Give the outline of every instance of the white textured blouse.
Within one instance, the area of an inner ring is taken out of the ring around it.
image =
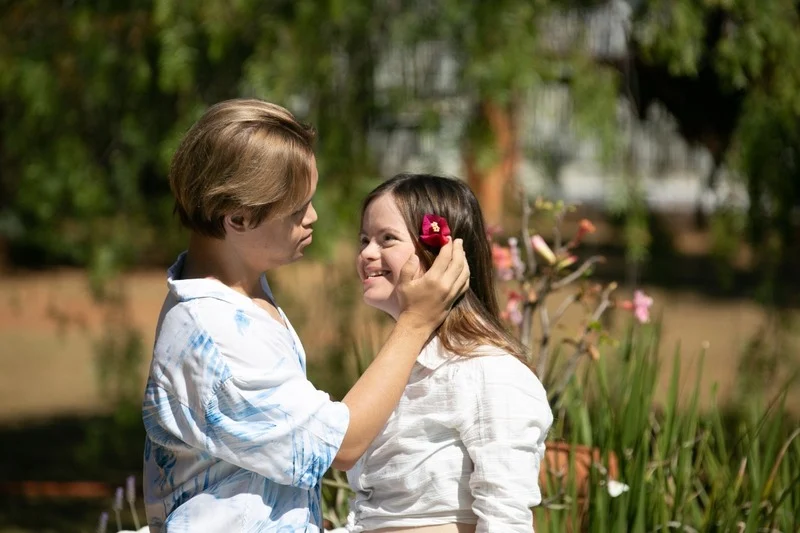
[[[540,462],[545,452],[545,438],[553,420],[544,388],[534,373],[516,358],[495,347],[482,347],[474,357],[461,357],[445,351],[437,337],[421,351],[399,404],[381,433],[347,476],[355,495],[351,504],[350,529],[357,532],[393,527],[414,527],[458,523],[477,524],[477,532],[532,532],[532,508],[542,502],[538,482]]]

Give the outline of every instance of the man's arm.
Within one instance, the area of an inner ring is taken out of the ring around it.
[[[452,305],[468,288],[470,274],[464,253],[462,240],[458,239],[444,246],[428,272],[414,280],[419,266],[419,260],[414,253],[403,268],[397,290],[403,309],[389,337],[371,364],[342,401],[350,410],[350,422],[342,444],[333,462],[334,467],[341,470],[350,470],[381,430],[399,401],[417,357],[427,342],[447,315]]]

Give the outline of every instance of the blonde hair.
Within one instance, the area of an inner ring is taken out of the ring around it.
[[[291,213],[306,201],[310,192],[313,167],[313,143],[316,132],[309,126],[299,123],[289,111],[277,105],[255,99],[235,99],[221,102],[209,108],[185,135],[172,159],[169,175],[170,187],[175,198],[175,210],[184,226],[201,234],[222,239],[226,236],[223,224],[224,215],[235,213],[246,215],[253,227],[267,219]]]
[[[423,244],[419,238],[424,214],[435,214],[446,218],[452,237],[462,239],[470,271],[469,289],[465,295],[455,303],[447,317],[438,329],[437,334],[444,348],[461,356],[473,356],[477,347],[489,345],[499,348],[516,357],[530,368],[524,346],[506,331],[499,317],[499,309],[495,289],[491,250],[478,200],[468,186],[460,180],[425,174],[399,174],[381,184],[368,195],[363,204],[362,216],[371,202],[384,195],[388,195],[393,198],[404,220],[413,241],[422,266],[426,269],[430,268],[438,252]]]

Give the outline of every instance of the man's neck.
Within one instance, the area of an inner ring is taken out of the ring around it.
[[[251,271],[241,260],[235,249],[222,240],[192,233],[180,278],[185,279],[204,278],[217,280],[234,290],[252,298],[264,298],[264,292],[261,286],[261,273]]]

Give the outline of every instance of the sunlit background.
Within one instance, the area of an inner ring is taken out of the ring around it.
[[[593,275],[602,282],[617,281],[621,300],[641,289],[654,298],[652,320],[661,333],[658,353],[668,369],[676,352],[685,366],[680,382],[688,387],[700,378],[701,408],[732,410],[768,402],[787,387],[786,414],[800,416],[800,393],[790,380],[800,365],[798,315],[800,256],[800,6],[791,0],[206,0],[199,2],[172,0],[60,1],[18,0],[0,2],[0,447],[0,502],[0,532],[92,531],[114,488],[140,472],[143,433],[138,408],[168,267],[187,241],[173,213],[165,172],[180,137],[210,104],[231,97],[256,97],[281,104],[318,130],[317,158],[320,174],[314,246],[304,260],[275,272],[271,278],[278,300],[297,328],[309,354],[311,379],[341,398],[390,323],[362,304],[353,264],[360,200],[377,183],[401,170],[440,173],[465,179],[477,194],[499,245],[520,230],[523,199],[567,202],[578,207],[564,218],[563,232],[573,234],[579,220],[589,218],[598,230],[584,239],[578,256],[605,255]],[[629,316],[618,308],[603,318],[609,331],[623,335]],[[559,335],[567,338],[586,324],[578,313],[566,317]],[[667,402],[670,373],[659,376],[655,409]],[[551,226],[530,228],[552,240]],[[604,360],[616,357],[612,346],[600,350]],[[500,298],[505,301],[509,287],[501,283]]]

